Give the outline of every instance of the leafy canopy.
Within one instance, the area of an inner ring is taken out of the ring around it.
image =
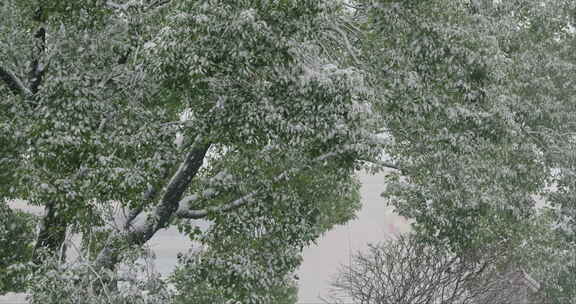
[[[0,199],[20,198],[47,209],[34,249],[57,252],[69,232],[82,232],[85,256],[93,259],[94,269],[113,268],[122,261],[128,248],[143,246],[158,230],[175,224],[207,248],[202,262],[182,265],[212,274],[206,281],[218,288],[226,287],[226,298],[252,303],[263,303],[273,295],[258,293],[273,288],[282,289],[299,263],[301,248],[334,225],[349,220],[359,206],[358,185],[354,172],[362,165],[361,160],[380,154],[376,144],[369,140],[378,121],[368,116],[369,100],[361,71],[330,51],[337,38],[349,33],[345,10],[339,1],[280,0],[276,1],[95,1],[72,4],[65,1],[4,1],[0,8],[0,27],[14,29],[0,32],[0,89],[4,97],[0,102],[1,161],[10,170],[1,172]],[[209,219],[211,228],[200,232],[194,219]],[[38,279],[38,300],[49,289]],[[36,255],[34,262],[42,264],[42,258]]]

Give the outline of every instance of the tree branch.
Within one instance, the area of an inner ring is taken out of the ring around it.
[[[41,60],[45,53],[46,47],[46,31],[44,27],[40,26],[36,32],[34,36],[37,40],[36,44],[37,54],[36,58],[33,58],[30,66],[29,79],[30,90],[33,94],[37,93],[42,82],[45,71],[45,67],[42,63]]]
[[[31,91],[28,89],[16,75],[6,68],[0,67],[0,79],[5,82],[10,90],[15,95],[19,95],[24,97],[28,97],[32,95]]]
[[[124,224],[123,229],[128,230],[129,230],[132,225],[133,220],[139,215],[141,214],[144,208],[143,209],[143,204],[135,208],[130,209]],[[155,197],[158,191],[152,186],[149,186],[146,192],[144,193],[143,198],[143,202],[145,202],[149,201],[154,197]]]
[[[193,178],[197,173],[203,162],[205,156],[210,145],[205,144],[193,149],[186,155],[185,159],[164,189],[163,194],[158,205],[153,212],[152,220],[146,221],[146,225],[140,229],[136,228],[135,233],[143,233],[136,242],[142,244],[152,237],[155,232],[167,226],[170,220],[177,210],[183,194],[190,184]]]
[[[253,197],[257,195],[265,189],[259,188],[233,201],[221,206],[215,207],[210,207],[198,210],[193,210],[189,209],[190,203],[198,199],[196,195],[186,197],[178,204],[180,205],[176,213],[177,217],[189,219],[200,219],[205,217],[212,213],[231,211],[248,204],[254,201]],[[286,170],[273,179],[273,183],[279,182],[287,178],[289,175],[305,169],[307,167],[301,167],[299,168]],[[338,155],[338,153],[332,152],[323,155],[313,160],[314,163],[324,161],[329,158]]]
[[[172,1],[170,0],[158,0],[151,3],[149,4],[147,8],[149,10],[158,8],[170,3]]]
[[[168,226],[170,221],[177,210],[182,196],[199,170],[210,145],[211,144],[197,144],[186,156],[168,183],[164,188],[159,202],[151,214],[139,212],[138,215],[130,219],[130,225],[125,225],[126,231],[125,237],[129,245],[141,245],[148,241],[157,231]],[[96,265],[102,267],[111,268],[117,264],[120,248],[115,248],[107,246],[101,250],[96,259]],[[120,237],[120,235],[111,235],[112,239]],[[136,218],[141,218],[140,222]],[[111,244],[115,242],[108,242]]]
[[[204,209],[198,210],[190,210],[185,207],[183,208],[179,208],[176,214],[177,217],[189,219],[198,219],[205,218],[208,214],[212,213],[232,211],[233,210],[253,202],[252,198],[260,192],[260,190],[256,190],[240,198],[233,201],[222,206],[216,207],[209,207]],[[190,203],[190,200],[186,201]]]
[[[56,202],[50,202],[45,205],[45,214],[40,223],[39,229],[33,252],[32,261],[36,264],[43,262],[45,252],[42,252],[42,249],[46,249],[48,254],[57,253],[59,248],[61,248],[66,236],[66,231],[68,224],[64,217],[58,213],[62,211],[62,206]]]
[[[360,160],[375,164],[376,165],[383,167],[392,169],[397,170],[402,172],[403,170],[402,168],[396,165],[385,161],[377,160],[364,159],[360,159]]]

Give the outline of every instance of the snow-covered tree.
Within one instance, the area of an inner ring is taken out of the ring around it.
[[[572,159],[574,105],[569,76],[574,72],[574,62],[568,50],[575,40],[572,29],[573,1],[376,1],[365,1],[358,7],[365,31],[363,62],[372,73],[375,95],[380,98],[376,106],[383,119],[382,131],[389,135],[385,150],[397,169],[385,193],[400,214],[416,219],[415,227],[433,238],[449,240],[457,247],[473,246],[513,235],[534,213],[538,194],[552,206],[562,207],[566,213],[574,210],[572,190],[568,190],[574,170]],[[557,197],[566,191],[564,204]]]
[[[375,107],[381,115],[383,123],[382,130],[388,140],[385,150],[395,167],[384,194],[400,214],[415,220],[414,229],[429,241],[448,243],[458,254],[466,254],[490,244],[509,243],[524,239],[527,252],[547,252],[541,256],[574,258],[573,246],[564,248],[562,242],[569,241],[576,230],[574,139],[576,115],[573,88],[575,67],[574,52],[574,1],[494,1],[490,0],[468,1],[409,1],[366,0],[359,3],[355,8],[364,31],[362,63],[371,74],[370,80],[379,99]],[[538,243],[528,231],[537,218],[539,203],[552,211],[555,243]],[[567,274],[574,270],[561,263]]]
[[[279,286],[298,265],[300,249],[334,224],[348,221],[358,207],[358,184],[354,175],[362,160],[376,157],[379,152],[372,136],[376,120],[370,118],[369,91],[365,89],[362,73],[347,63],[349,50],[337,46],[353,31],[346,19],[346,11],[339,1],[274,0],[210,1],[187,0],[181,1],[10,1],[0,3],[0,126],[1,200],[19,198],[46,208],[34,246],[34,263],[41,264],[47,255],[58,254],[68,233],[82,233],[85,256],[94,258],[89,269],[112,269],[122,261],[125,250],[143,246],[159,230],[174,224],[210,249],[202,261],[212,275],[228,281],[227,297],[247,303],[265,303],[268,295],[250,292]],[[195,219],[209,220],[212,226],[201,232],[195,225]],[[123,216],[120,223],[111,211],[119,203]]]
[[[454,1],[374,0],[343,1],[313,0],[154,0],[26,1],[7,0],[0,3],[0,172],[0,200],[21,199],[46,208],[34,244],[33,262],[41,265],[47,253],[57,255],[68,233],[82,232],[86,253],[95,269],[114,269],[127,250],[142,247],[159,230],[175,224],[206,249],[183,258],[178,281],[205,285],[225,297],[254,304],[272,300],[259,291],[283,285],[298,264],[301,248],[333,225],[348,220],[358,205],[358,185],[353,173],[367,162],[392,169],[385,195],[400,214],[415,219],[415,229],[422,237],[448,243],[458,255],[496,244],[519,241],[535,219],[537,197],[553,208],[555,235],[573,243],[576,227],[574,142],[576,109],[573,99],[575,2],[567,0]],[[208,229],[197,229],[198,218],[212,222]],[[119,203],[121,219],[112,211]],[[199,274],[206,274],[206,281],[198,281]]]

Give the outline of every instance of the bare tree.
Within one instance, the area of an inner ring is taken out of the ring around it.
[[[413,236],[402,236],[397,239],[370,246],[367,253],[358,253],[352,258],[351,265],[342,267],[336,279],[332,282],[333,290],[330,302],[337,303],[353,301],[353,303],[370,304],[517,304],[527,303],[528,286],[523,283],[526,274],[502,259],[503,253],[495,250],[478,258],[464,258],[453,254],[444,248],[420,242]]]

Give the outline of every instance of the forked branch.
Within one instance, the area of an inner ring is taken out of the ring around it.
[[[169,222],[177,211],[182,195],[198,172],[202,164],[210,144],[202,144],[197,142],[195,148],[191,149],[187,154],[178,168],[160,195],[158,204],[151,213],[147,213],[139,212],[135,217],[130,219],[131,225],[125,225],[126,230],[124,235],[112,235],[109,243],[113,244],[115,239],[124,238],[128,241],[129,245],[141,245],[145,243],[159,230],[168,226]],[[97,267],[112,268],[118,263],[118,257],[121,249],[111,246],[107,246],[100,251],[96,260]]]

